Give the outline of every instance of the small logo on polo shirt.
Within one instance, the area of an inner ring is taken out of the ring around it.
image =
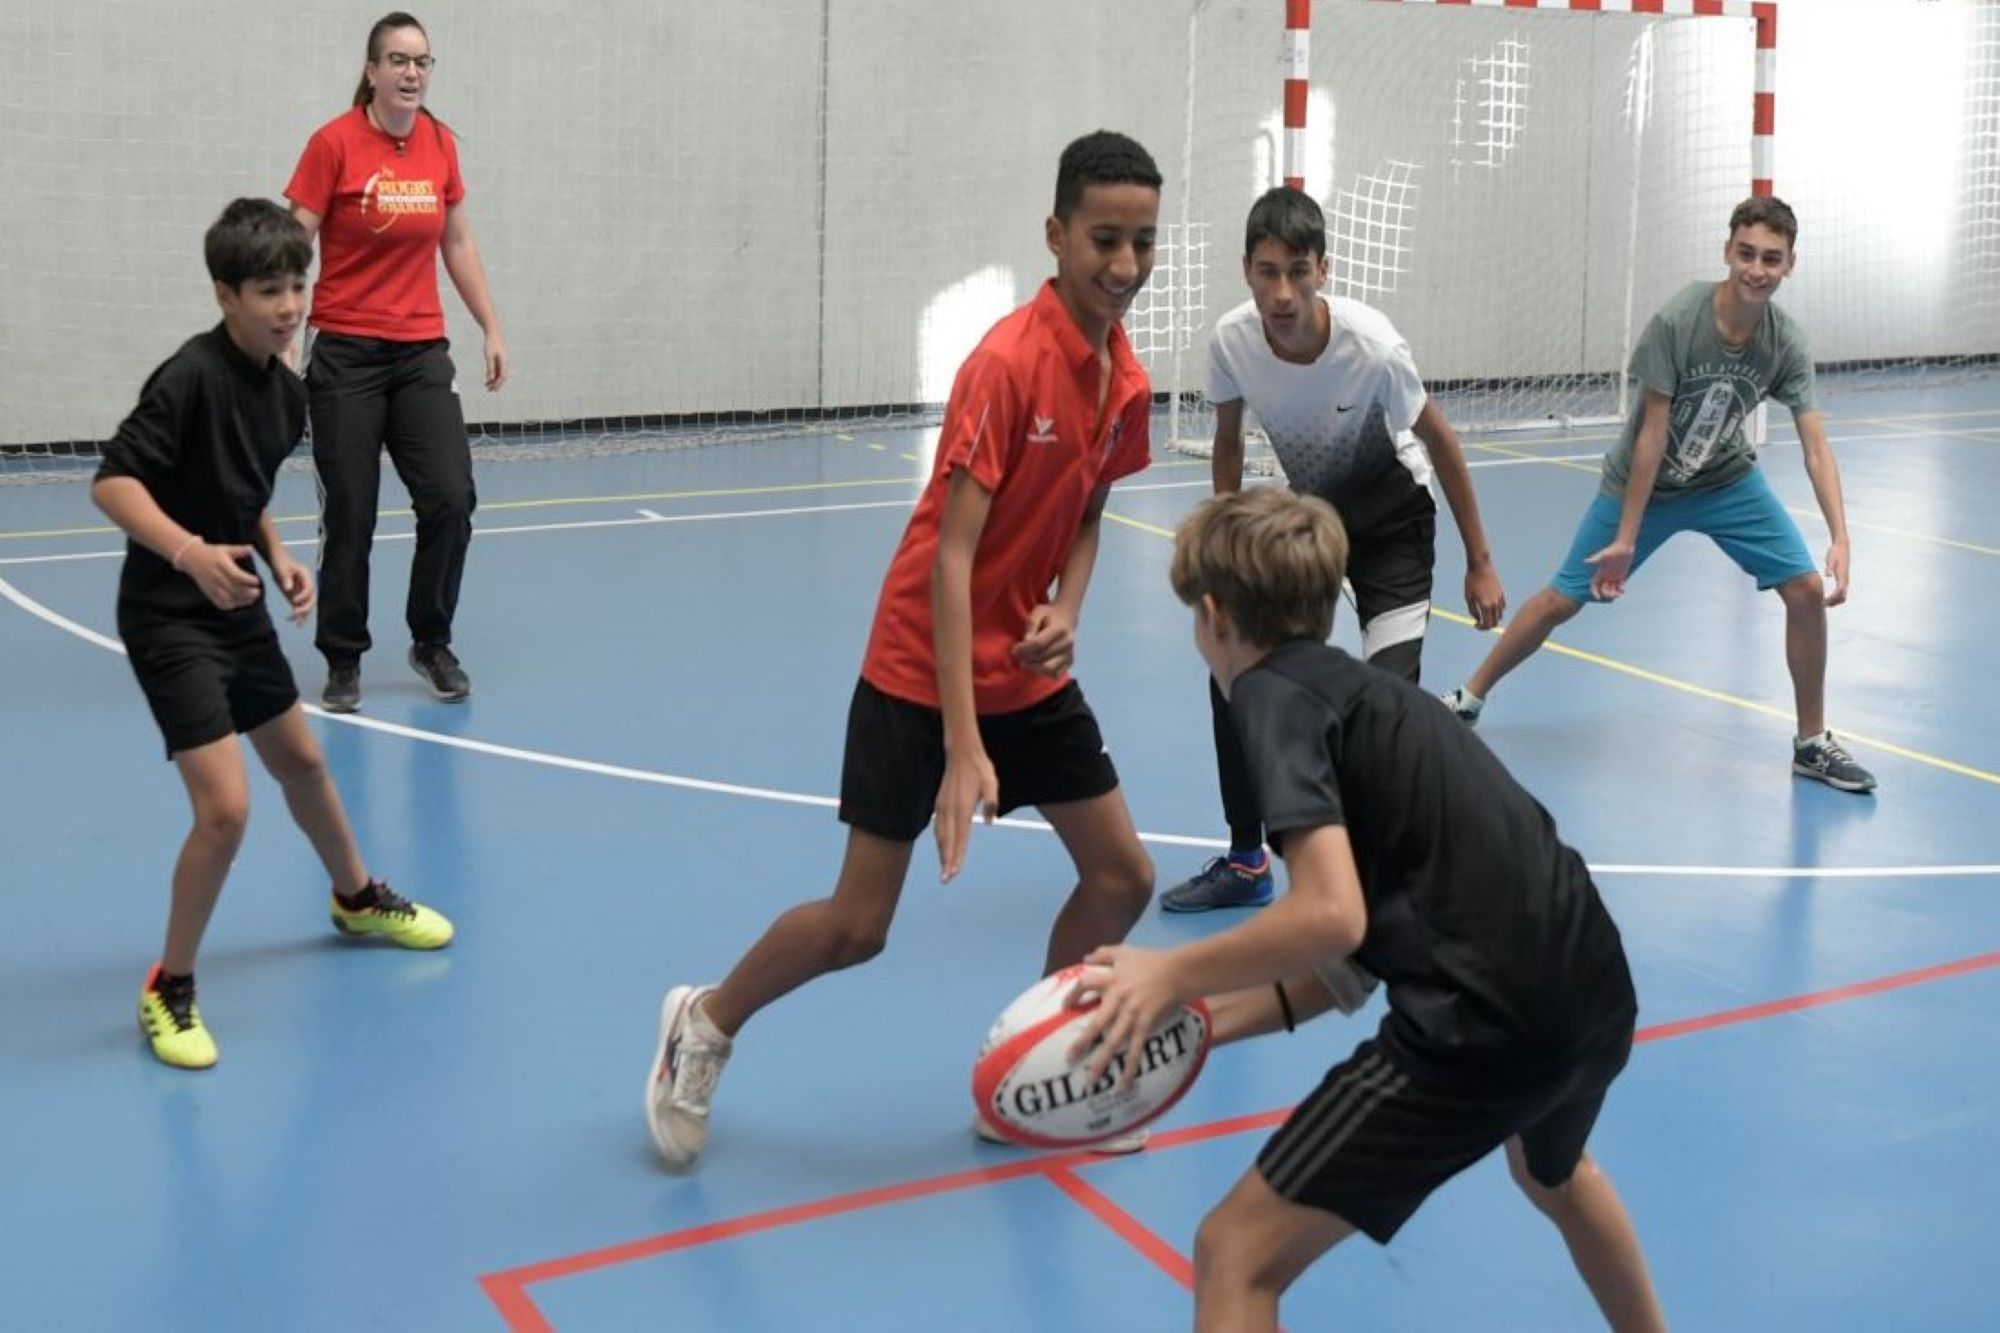
[[[1351,410],[1356,404],[1350,404],[1346,405],[1336,405],[1336,413],[1344,413]]]
[[[1055,417],[1038,415],[1032,418],[1034,428],[1026,437],[1029,443],[1054,445],[1060,441],[1054,429]]]

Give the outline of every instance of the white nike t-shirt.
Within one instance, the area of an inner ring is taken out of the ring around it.
[[[1253,301],[1247,301],[1220,318],[1210,344],[1209,399],[1216,403],[1241,400],[1269,438],[1275,455],[1292,490],[1325,498],[1343,512],[1400,466],[1418,487],[1428,487],[1432,469],[1425,448],[1410,430],[1428,397],[1408,347],[1386,316],[1366,304],[1344,297],[1321,297],[1330,310],[1331,330],[1327,347],[1310,366],[1283,361],[1270,347]]]

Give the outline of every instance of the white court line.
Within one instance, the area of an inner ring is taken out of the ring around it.
[[[911,500],[898,500],[672,515],[660,515],[648,510],[638,511],[646,517],[578,521],[476,528],[477,537],[652,525],[689,523],[911,507]],[[121,558],[126,552],[121,548],[115,550],[40,556],[0,557],[0,566],[43,564]],[[376,536],[377,542],[414,540],[414,531]],[[287,540],[287,549],[316,546],[317,538]]]
[[[618,528],[656,524],[674,524],[836,513],[914,507],[911,498],[879,501],[665,515],[650,509],[637,509],[638,517],[499,526],[475,528],[475,537]],[[89,552],[0,557],[0,566],[23,566],[116,559],[125,556],[124,547]],[[1116,487],[1115,494],[1211,487],[1208,479],[1180,482],[1137,484]],[[414,531],[377,535],[376,542],[414,541]],[[1510,459],[1497,462],[1472,462],[1468,466],[1499,466],[1522,462],[1558,461],[1551,459]],[[306,537],[286,541],[287,549],[316,547],[317,538]]]
[[[306,712],[325,721],[453,749],[555,769],[653,785],[787,804],[837,809],[839,801],[832,797],[715,781],[599,762],[450,735],[351,714],[330,714],[315,705],[301,704]],[[2000,865],[1845,867],[1748,867],[1627,864],[1590,864],[1592,874],[1746,878],[1825,879],[2000,876]],[[61,615],[0,578],[0,596],[42,621],[97,646],[124,655],[123,643]],[[1228,839],[1139,831],[1140,841],[1155,845],[1227,850]],[[1052,833],[1052,826],[1042,821],[1007,817],[995,821],[995,826]]]

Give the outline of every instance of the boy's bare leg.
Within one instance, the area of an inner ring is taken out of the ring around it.
[[[1120,788],[1099,797],[1038,807],[1056,831],[1076,866],[1079,881],[1052,924],[1044,966],[1044,975],[1078,962],[1097,947],[1121,942],[1143,914],[1152,896],[1154,867],[1138,837]]]
[[[201,941],[247,826],[249,803],[248,780],[241,749],[233,734],[205,745],[176,753],[173,757],[189,795],[194,820],[173,870],[171,903],[161,964],[164,972],[174,975],[192,975]]]
[[[1824,708],[1825,679],[1828,649],[1827,620],[1823,579],[1815,572],[1792,579],[1776,588],[1786,608],[1786,658],[1794,689],[1799,738],[1817,737],[1825,731]]]
[[[1553,1189],[1540,1184],[1529,1174],[1520,1140],[1512,1137],[1506,1146],[1510,1169],[1519,1188],[1559,1229],[1575,1264],[1614,1333],[1665,1333],[1667,1323],[1650,1278],[1636,1231],[1611,1182],[1586,1151],[1570,1179]]]
[[[1556,628],[1575,616],[1582,606],[1545,585],[1527,601],[1507,624],[1500,639],[1466,682],[1465,688],[1483,701],[1498,682],[1537,651]]]
[[[850,827],[848,845],[833,896],[791,908],[773,922],[716,989],[706,996],[700,1012],[725,1035],[733,1037],[754,1013],[793,990],[826,973],[862,963],[881,953],[900,898],[914,844],[894,841]]]
[[[342,803],[325,764],[323,752],[301,706],[294,704],[288,711],[247,734],[265,766],[279,784],[295,823],[308,839],[322,863],[334,890],[345,895],[357,894],[369,884],[369,875],[355,840]]]
[[[1243,1333],[1276,1329],[1280,1296],[1316,1259],[1353,1233],[1353,1228],[1334,1214],[1290,1202],[1277,1194],[1253,1166],[1239,1180],[1228,1196],[1205,1217],[1198,1230],[1195,1251],[1197,1333]]]

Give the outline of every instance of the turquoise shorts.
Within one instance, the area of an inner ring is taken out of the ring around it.
[[[1817,570],[1799,529],[1760,470],[1753,470],[1737,481],[1721,487],[1651,501],[1643,513],[1630,572],[1635,573],[1661,544],[1677,533],[1692,530],[1708,536],[1765,590]],[[1595,569],[1586,559],[1613,542],[1619,524],[1624,498],[1600,492],[1579,524],[1568,555],[1549,584],[1559,595],[1579,603],[1591,602],[1591,582]]]

